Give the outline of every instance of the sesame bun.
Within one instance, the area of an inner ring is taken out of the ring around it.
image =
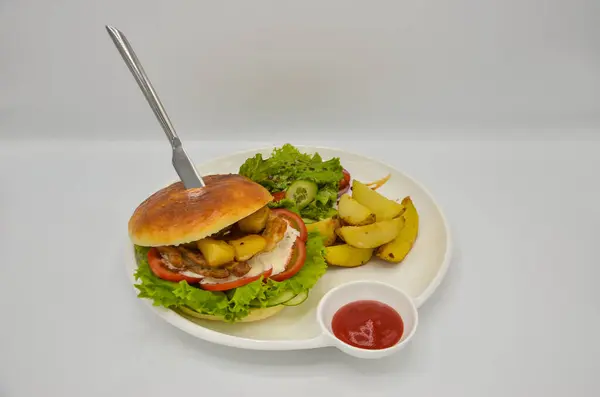
[[[128,228],[131,241],[136,245],[148,247],[171,245],[177,245],[196,241],[216,233],[255,212],[269,203],[273,198],[267,189],[245,177],[237,174],[211,175],[203,177],[206,186],[201,188],[185,189],[182,182],[176,182],[156,192],[139,205],[129,220]]]
[[[286,307],[283,305],[271,306],[273,307],[251,309],[247,316],[237,321],[239,323],[245,323],[263,320],[275,315]],[[176,309],[179,313],[189,317],[193,317],[199,319],[217,321],[223,321],[223,318],[219,316],[209,315],[199,313],[191,309],[184,307]]]

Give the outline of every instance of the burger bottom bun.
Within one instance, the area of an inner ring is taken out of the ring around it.
[[[286,306],[282,305],[278,305],[274,307],[250,309],[249,315],[237,321],[239,323],[245,323],[263,320],[275,315],[279,313]],[[192,317],[200,319],[216,321],[224,321],[222,316],[218,316],[203,314],[197,312],[191,309],[184,307],[180,307],[174,311],[176,311],[183,315]]]

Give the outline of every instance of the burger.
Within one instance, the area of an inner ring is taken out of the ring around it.
[[[128,223],[128,231],[136,253],[137,268],[135,275],[140,298],[152,300],[154,305],[170,308],[186,315],[204,319],[232,322],[246,322],[266,319],[286,307],[301,304],[308,296],[309,291],[326,271],[323,241],[318,233],[308,233],[302,218],[293,212],[282,208],[270,209],[273,198],[267,189],[244,176],[236,174],[210,175],[204,177],[205,187],[186,189],[181,182],[173,183],[150,196],[136,208]]]

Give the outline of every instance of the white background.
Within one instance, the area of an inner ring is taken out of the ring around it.
[[[0,276],[0,396],[155,396],[201,394],[280,396],[332,395],[357,396],[599,396],[598,359],[600,352],[600,298],[597,244],[600,219],[600,48],[599,1],[465,1],[284,2],[78,1],[5,0],[0,3],[0,246],[3,259]],[[198,162],[234,151],[288,141],[333,146],[376,157],[399,168],[426,185],[447,214],[455,238],[455,255],[441,289],[420,309],[420,331],[409,347],[397,356],[374,362],[355,361],[333,350],[286,353],[247,352],[211,345],[190,337],[158,319],[136,299],[121,261],[126,242],[126,223],[135,206],[158,184],[176,177],[169,165],[170,150],[153,116],[103,28],[108,22],[123,30],[133,44],[191,154]]]
[[[298,1],[264,0],[245,1],[85,0],[3,0],[0,4],[0,134],[14,139],[32,137],[105,138],[149,139],[162,138],[139,91],[103,27],[110,23],[126,33],[183,138],[228,139],[242,135],[269,139],[272,133],[304,131],[317,138],[321,131],[342,137],[362,131],[395,133],[424,128],[586,128],[600,125],[600,3],[596,0],[407,0],[373,1],[313,0]]]

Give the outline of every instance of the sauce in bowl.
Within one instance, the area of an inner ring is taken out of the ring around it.
[[[347,304],[341,307],[335,314],[332,319],[331,325],[333,334],[342,341],[347,344],[358,348],[374,350],[385,349],[393,346],[399,342],[404,332],[404,323],[398,312],[388,305],[379,301],[369,300],[359,300]]]

